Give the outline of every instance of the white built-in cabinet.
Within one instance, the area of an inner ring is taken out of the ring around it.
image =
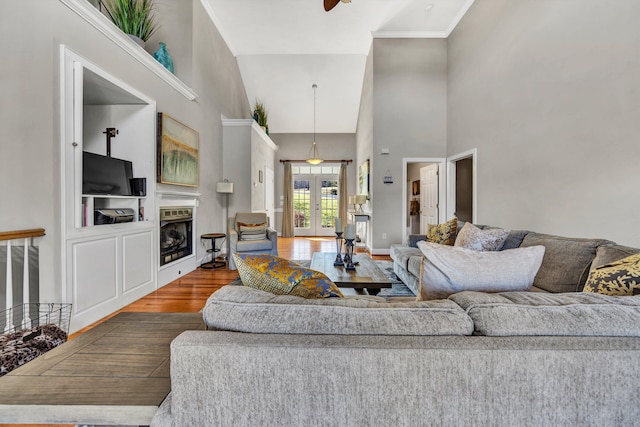
[[[156,288],[156,241],[157,229],[155,199],[155,143],[156,109],[155,101],[150,99],[62,45],[61,54],[62,181],[63,261],[63,297],[72,304],[72,331],[88,325],[151,292]],[[142,197],[82,194],[82,151],[106,155],[106,137],[104,133],[109,126],[118,129],[118,135],[112,139],[111,157],[132,161],[133,176],[146,178],[147,196]],[[93,220],[93,211],[98,208],[134,209],[134,222],[96,225]]]

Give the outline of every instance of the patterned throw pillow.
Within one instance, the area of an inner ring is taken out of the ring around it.
[[[585,292],[592,292],[609,295],[618,296],[634,295],[634,291],[636,293],[640,292],[640,254],[635,254],[620,260],[592,269],[583,290]]]
[[[296,263],[273,255],[258,255],[232,254],[241,278],[244,285],[279,295],[292,295],[308,298],[344,297],[339,289],[327,276],[320,272],[303,267]]]
[[[456,238],[454,246],[481,251],[499,251],[503,246],[509,234],[509,230],[499,229],[500,228],[482,230],[468,222],[461,229]]]
[[[241,222],[237,222],[238,229],[240,234],[240,240],[264,240],[266,237],[266,223],[254,224],[248,224]]]
[[[429,228],[426,236],[426,240],[431,243],[435,243],[452,246],[454,245],[457,233],[458,219],[454,217],[454,218],[447,222],[442,224],[433,225]]]

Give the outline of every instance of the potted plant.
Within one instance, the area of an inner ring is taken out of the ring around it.
[[[268,114],[265,108],[263,103],[257,100],[256,101],[254,107],[254,118],[258,123],[261,128],[266,132],[268,128]]]
[[[153,0],[100,0],[106,11],[113,23],[142,47],[158,28],[155,13],[155,6]]]

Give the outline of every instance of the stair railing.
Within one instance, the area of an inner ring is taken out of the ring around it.
[[[13,279],[13,262],[12,247],[19,247],[21,239],[24,247],[23,265],[22,296],[23,305],[31,302],[30,289],[29,254],[30,248],[33,244],[33,238],[40,237],[45,235],[45,229],[41,228],[34,229],[0,232],[0,244],[6,247],[6,290],[5,294],[6,316],[5,330],[10,330],[14,329],[14,320],[12,314],[12,310],[14,297],[14,293],[19,292],[19,283],[14,286]],[[31,322],[29,316],[29,310],[24,310],[24,317],[21,323],[28,326]],[[0,278],[0,285],[3,279]]]

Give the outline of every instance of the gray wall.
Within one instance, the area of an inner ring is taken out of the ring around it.
[[[373,151],[373,44],[366,59],[365,70],[363,80],[363,84],[356,131],[356,146],[357,154],[356,165],[360,165],[365,160],[371,158]]]
[[[306,159],[313,139],[313,134],[271,134],[270,137],[279,148],[275,157],[275,201],[274,205],[276,210],[275,227],[278,232],[282,232],[282,211],[281,198],[284,194],[283,182],[284,168],[280,160]],[[338,160],[349,159],[354,161],[347,166],[348,195],[356,194],[357,184],[356,141],[356,134],[316,134],[316,140],[320,157],[327,159],[334,159]]]
[[[219,119],[221,114],[231,118],[250,117],[250,110],[236,61],[207,16],[199,0],[178,0],[169,2],[172,13],[180,10],[159,35],[167,44],[177,62],[176,68],[199,96],[196,101],[189,101],[102,35],[59,1],[24,0],[15,2],[0,16],[0,43],[6,60],[0,72],[0,121],[3,131],[0,160],[0,230],[13,230],[44,227],[48,234],[35,242],[40,245],[41,297],[53,301],[61,296],[61,233],[60,202],[59,47],[61,43],[129,85],[157,101],[157,110],[167,113],[200,132],[200,187],[196,190],[202,194],[196,227],[196,234],[223,230],[222,197],[215,194],[215,182],[221,179],[222,126]],[[165,189],[184,191],[185,187],[159,186]],[[165,3],[160,3],[158,12],[164,14]],[[23,32],[24,22],[29,22],[29,32]],[[198,245],[197,256],[202,256],[203,249]]]
[[[640,30],[636,17],[640,16],[640,1],[565,0],[476,1],[449,38],[448,127],[448,155],[478,147],[478,222],[570,236],[609,238],[623,244],[640,246],[637,213],[640,209],[640,170],[637,163],[640,158],[640,97],[637,92],[640,70]]]
[[[388,253],[389,244],[402,242],[402,231],[406,221],[402,216],[403,195],[402,190],[402,157],[442,157],[446,156],[447,129],[447,41],[440,39],[373,39],[373,140],[371,162],[371,206],[373,213],[369,231],[373,250]],[[394,184],[383,184],[383,178],[388,170],[394,178]],[[381,155],[381,148],[390,148],[390,155]],[[387,240],[382,239],[382,233],[387,233]]]

